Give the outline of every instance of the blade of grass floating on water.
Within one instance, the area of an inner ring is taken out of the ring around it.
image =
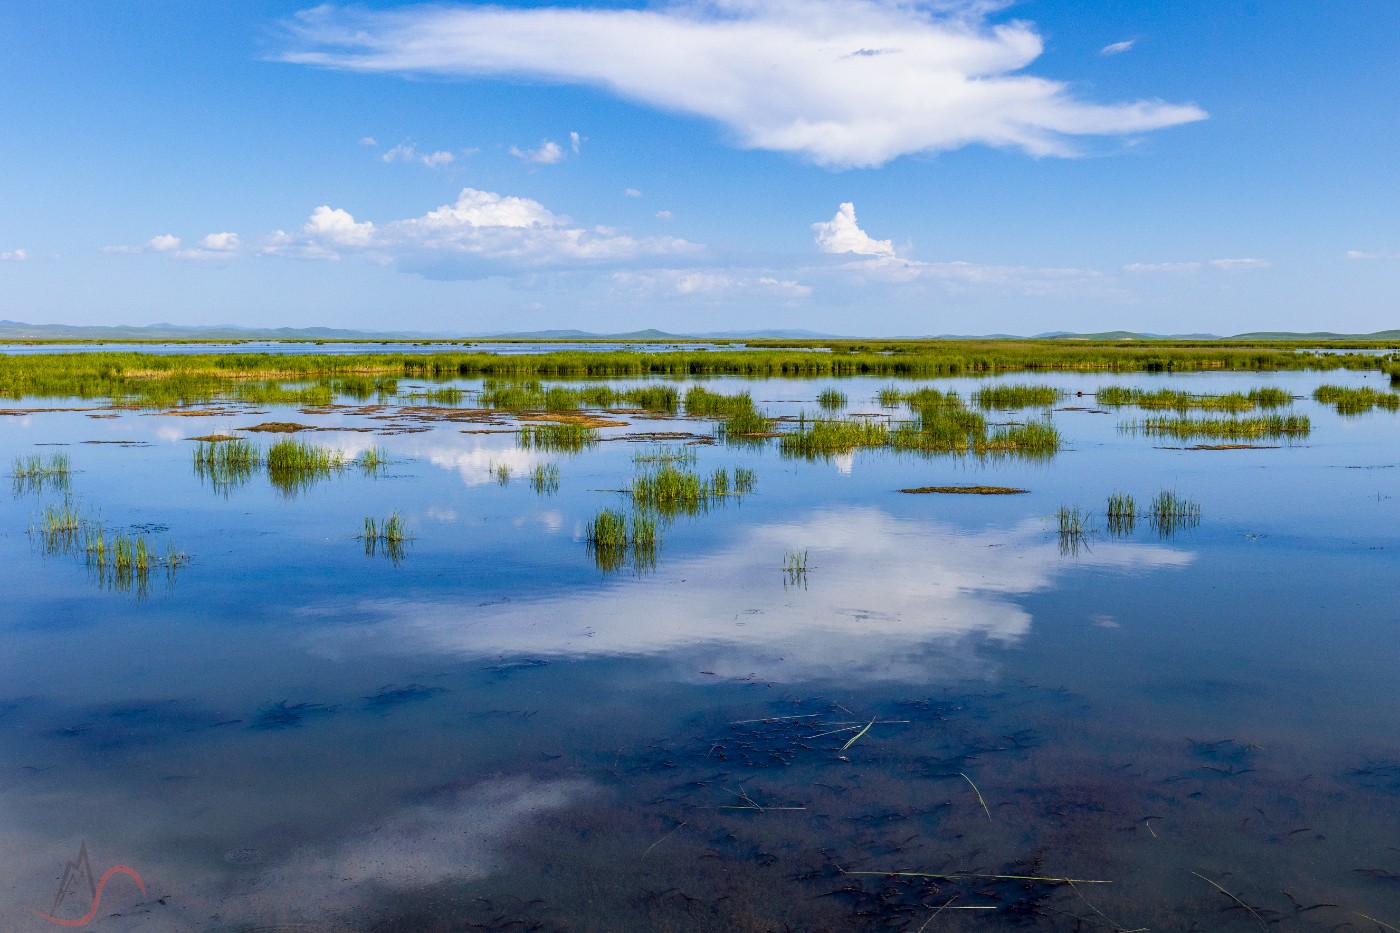
[[[1257,911],[1236,895],[1226,889],[1218,883],[1195,871],[1189,873],[1206,882],[1228,897],[1246,910],[1267,929],[1268,925],[1266,921],[1259,915]]]
[[[839,869],[844,874],[857,875],[920,877],[954,880],[959,879],[1015,880],[1067,884],[1113,884],[1111,880],[1082,879],[1064,877],[1032,876],[967,872],[953,872],[937,873],[910,871],[863,871]]]
[[[683,828],[687,823],[684,820],[670,831],[665,834],[645,850],[640,859],[645,859],[650,852],[654,849],[662,842],[669,838]]]
[[[983,796],[973,781],[965,773],[959,772],[959,774],[971,787],[976,795],[979,803],[988,817],[990,823],[993,820]]]
[[[1359,912],[1353,911],[1355,915],[1367,920],[1373,922],[1386,929],[1400,933],[1400,929],[1371,916]]]
[[[734,724],[769,723],[806,718],[814,718],[823,714],[802,714],[798,715],[749,720],[735,721],[730,724]]]
[[[873,719],[868,723],[855,735],[843,745],[841,751],[847,750],[858,740],[867,733],[876,721]]]

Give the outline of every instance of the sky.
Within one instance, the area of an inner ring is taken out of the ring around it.
[[[1115,0],[709,0],[308,4],[278,0],[13,0],[0,6],[0,318],[32,323],[317,326],[470,334],[565,328],[614,333],[652,327],[676,333],[785,329],[863,336],[1106,331],[1230,334],[1261,330],[1367,332],[1400,326],[1400,5],[1388,0],[1230,2]]]

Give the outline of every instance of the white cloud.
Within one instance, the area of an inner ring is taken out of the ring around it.
[[[1263,259],[1253,258],[1227,258],[1210,260],[1208,264],[1213,269],[1230,272],[1235,271],[1244,271],[1269,268],[1272,266],[1272,262]]]
[[[1400,253],[1372,252],[1349,250],[1346,254],[1346,258],[1350,260],[1400,260]]]
[[[391,163],[397,161],[416,162],[431,168],[440,168],[450,164],[456,159],[453,153],[441,150],[428,153],[420,153],[412,143],[401,143],[381,154],[381,160],[387,163]]]
[[[823,252],[832,254],[853,253],[861,255],[894,257],[895,253],[891,240],[875,240],[859,227],[855,215],[853,203],[847,202],[841,204],[837,213],[830,221],[814,223],[811,228],[816,232],[816,243]]]
[[[1132,49],[1136,43],[1136,39],[1130,39],[1107,45],[1100,50],[1100,54],[1104,56],[1112,56],[1124,53]]]
[[[378,144],[376,138],[369,136],[365,136],[360,141],[361,146],[377,146]]]
[[[1188,262],[1135,263],[1124,265],[1124,271],[1131,273],[1183,273],[1199,271],[1202,267],[1201,262]]]
[[[296,46],[282,56],[286,61],[365,72],[514,77],[594,86],[652,107],[709,118],[726,127],[744,147],[801,154],[820,164],[838,168],[880,165],[901,155],[954,149],[973,144],[1019,149],[1035,156],[1079,154],[1078,137],[1134,134],[1203,119],[1207,115],[1195,105],[1149,100],[1103,105],[1078,99],[1068,84],[1023,73],[1044,50],[1035,26],[1024,21],[993,22],[990,17],[1006,4],[972,0],[679,0],[655,9],[590,9],[428,5],[379,11],[325,4],[300,13],[286,25]]]
[[[510,146],[509,154],[522,160],[536,164],[555,164],[563,160],[564,156],[563,150],[557,142],[545,139],[537,149],[529,150],[523,150],[515,146]]]
[[[669,221],[674,219],[674,214],[668,210],[660,210],[655,215],[656,218],[664,221]]]
[[[708,299],[731,298],[743,293],[750,297],[791,300],[809,297],[813,291],[812,286],[793,280],[766,275],[755,275],[736,270],[710,269],[660,269],[643,272],[618,272],[613,274],[612,280],[615,289],[635,297],[648,298],[701,298]]]
[[[643,197],[643,193],[638,189],[630,187],[623,190],[624,195],[631,198],[639,198]]]
[[[572,151],[576,156],[580,153],[582,137],[577,131],[569,133]]]
[[[239,249],[241,245],[237,234],[229,232],[212,233],[205,236],[201,242],[202,248],[206,250],[227,252]]]
[[[10,251],[0,252],[0,261],[17,262],[24,262],[30,259],[26,249],[20,248]]]
[[[180,238],[169,234],[153,236],[147,243],[147,248],[153,251],[160,252],[169,252],[179,249],[181,242]]]

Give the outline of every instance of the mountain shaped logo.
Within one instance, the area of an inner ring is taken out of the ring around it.
[[[106,883],[114,874],[124,874],[131,877],[144,895],[145,891],[144,882],[134,870],[124,865],[115,865],[104,872],[100,879],[95,881],[85,841],[82,841],[76,858],[66,863],[49,915],[34,909],[35,914],[42,919],[65,927],[81,927],[91,922],[96,915]],[[65,920],[57,916],[63,905],[71,897],[90,897],[91,905],[86,915],[75,920]]]

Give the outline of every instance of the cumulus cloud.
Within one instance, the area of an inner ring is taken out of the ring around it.
[[[153,236],[147,243],[147,248],[153,251],[160,252],[169,252],[179,249],[181,242],[180,238],[169,234]]]
[[[212,233],[205,236],[201,242],[201,247],[206,250],[227,252],[239,249],[240,245],[238,234],[229,232]]]
[[[639,189],[630,187],[623,190],[624,195],[631,198],[640,198],[644,195]]]
[[[1112,56],[1124,53],[1132,49],[1136,43],[1135,39],[1131,39],[1113,43],[1106,46],[1100,50],[1100,54],[1104,56]]]
[[[853,202],[841,203],[837,213],[830,221],[814,223],[811,228],[816,232],[816,243],[823,252],[831,254],[852,253],[869,256],[895,256],[895,251],[890,240],[873,240],[857,223]]]
[[[973,144],[1019,149],[1035,156],[1072,156],[1081,152],[1080,137],[1134,134],[1204,119],[1207,115],[1195,105],[1149,100],[1103,104],[1080,100],[1066,83],[1024,74],[1044,49],[1033,23],[992,21],[1002,3],[966,0],[679,0],[651,9],[506,8],[489,5],[426,5],[380,11],[326,4],[298,13],[287,25],[291,47],[281,57],[289,62],[366,72],[526,78],[598,87],[643,105],[708,118],[726,127],[744,147],[799,154],[834,168],[877,166],[901,155],[954,149]]]
[[[537,149],[523,150],[515,146],[510,146],[509,154],[524,161],[536,164],[555,164],[563,160],[564,152],[561,146],[553,140],[544,140]]]
[[[360,140],[360,144],[364,146],[377,146],[378,144],[375,138],[371,136],[365,136]]]
[[[24,262],[30,259],[26,249],[20,248],[15,250],[0,252],[0,261],[17,262]]]

